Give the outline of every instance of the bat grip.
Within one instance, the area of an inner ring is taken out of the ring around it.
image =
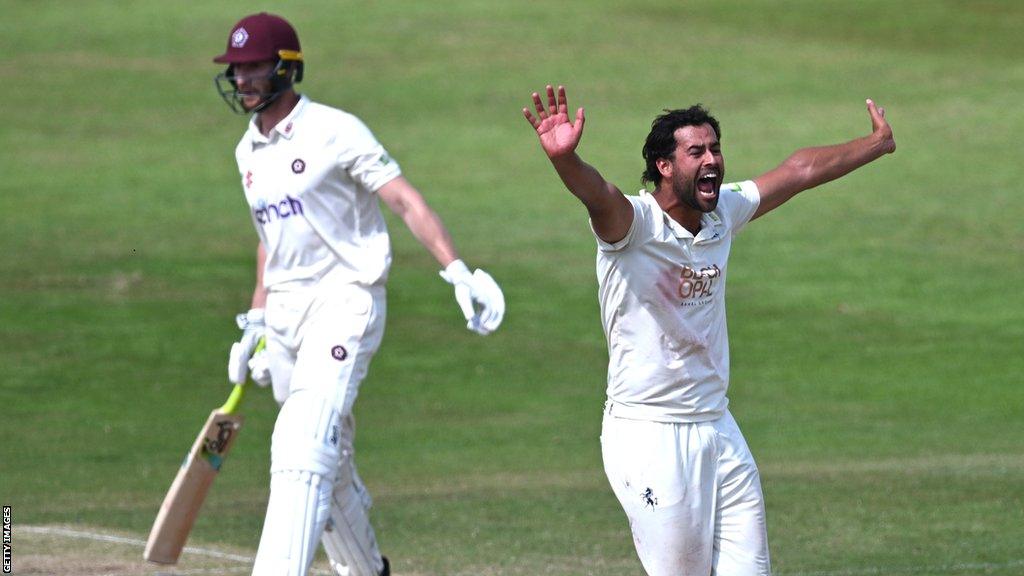
[[[236,384],[233,389],[229,397],[222,407],[218,411],[224,414],[231,414],[236,411],[242,399],[246,387],[246,383]]]

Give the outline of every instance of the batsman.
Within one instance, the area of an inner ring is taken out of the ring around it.
[[[244,17],[230,31],[225,52],[213,60],[228,67],[216,79],[219,93],[235,112],[252,117],[235,151],[241,184],[258,237],[256,283],[249,312],[237,318],[244,335],[230,350],[229,379],[243,382],[248,371],[256,383],[271,385],[280,409],[271,440],[271,486],[266,518],[252,574],[261,576],[306,575],[318,542],[322,541],[333,570],[339,575],[374,576],[390,574],[389,561],[381,555],[368,516],[371,500],[355,468],[353,402],[383,335],[386,309],[385,286],[392,258],[389,238],[380,207],[383,200],[442,267],[441,277],[454,286],[455,297],[470,330],[485,336],[500,327],[505,305],[502,291],[490,275],[478,269],[471,272],[458,255],[446,227],[370,131],[356,116],[312,101],[295,91],[304,74],[303,56],[296,30],[284,19],[265,12]],[[253,355],[257,343],[265,335],[266,349]]]

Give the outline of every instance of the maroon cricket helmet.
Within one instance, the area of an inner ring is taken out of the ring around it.
[[[284,18],[264,12],[243,17],[233,28],[229,36],[225,53],[214,58],[213,62],[231,64],[281,60],[302,62],[301,48],[296,31]]]
[[[225,53],[214,58],[214,62],[228,65],[226,70],[215,77],[215,86],[221,96],[232,110],[240,114],[259,112],[268,106],[303,78],[304,64],[298,37],[293,27],[284,19],[278,16],[262,12],[242,18],[233,28],[229,36]],[[258,105],[247,108],[243,99],[254,94],[244,94],[239,92],[234,69],[236,65],[265,61],[276,62],[273,70],[269,72],[270,91],[259,94],[261,99]]]

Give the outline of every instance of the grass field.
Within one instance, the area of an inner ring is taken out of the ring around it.
[[[231,154],[245,123],[220,102],[211,80],[229,28],[240,16],[260,8],[282,13],[297,26],[307,58],[306,94],[362,116],[445,220],[467,262],[490,271],[505,289],[509,309],[501,332],[485,339],[467,332],[437,266],[398,221],[390,219],[394,250],[387,334],[357,403],[359,467],[375,499],[374,524],[398,575],[641,575],[625,519],[603,477],[598,440],[607,356],[597,311],[594,247],[583,210],[560,185],[519,111],[545,83],[565,83],[571,104],[588,108],[581,154],[624,190],[638,189],[643,138],[659,110],[703,101],[721,121],[729,180],[748,179],[772,167],[797,147],[836,142],[868,133],[867,96],[886,106],[898,143],[897,154],[805,195],[744,231],[733,248],[729,301],[733,370],[731,406],[762,468],[774,570],[782,576],[1023,574],[1024,568],[1024,199],[1019,188],[1024,61],[1017,36],[1024,27],[1024,3],[997,0],[583,2],[221,2],[0,0],[5,87],[0,108],[0,501],[13,507],[15,573],[154,574],[131,553],[54,536],[47,527],[144,539],[165,490],[198,427],[227,394],[223,363],[252,288],[254,239]],[[255,553],[268,485],[268,445],[276,407],[267,391],[257,391],[245,403],[246,427],[197,524],[190,545],[247,556]]]

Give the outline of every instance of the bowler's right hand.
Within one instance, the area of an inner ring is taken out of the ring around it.
[[[523,113],[527,121],[533,126],[537,133],[542,147],[551,160],[573,153],[580,142],[584,124],[584,111],[582,107],[577,109],[575,125],[571,122],[568,116],[568,109],[564,86],[558,86],[557,102],[553,86],[547,85],[546,89],[548,100],[548,106],[544,106],[538,93],[534,92],[532,97],[537,117],[532,114],[528,108],[523,108]]]

